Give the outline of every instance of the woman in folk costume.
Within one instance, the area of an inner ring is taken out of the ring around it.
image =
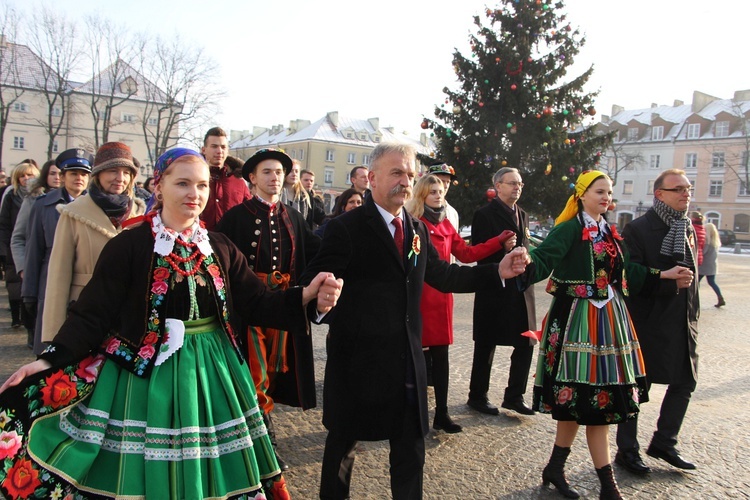
[[[237,337],[228,311],[239,311],[245,321],[282,328],[306,324],[305,304],[316,298],[319,312],[330,311],[340,292],[340,283],[322,273],[307,287],[270,293],[248,267],[244,257],[224,235],[205,231],[198,220],[209,192],[209,169],[203,157],[191,150],[179,148],[165,152],[155,163],[156,209],[106,244],[90,281],[71,308],[67,319],[40,359],[19,369],[0,389],[0,453],[5,465],[0,470],[0,487],[7,498],[91,498],[289,498],[256,402],[254,385],[237,346]]]
[[[432,377],[435,394],[436,407],[433,428],[450,433],[461,432],[462,427],[454,422],[448,414],[447,402],[449,379],[449,365],[448,348],[453,342],[453,294],[443,293],[425,283],[420,306],[423,320],[422,343],[425,356],[431,357]],[[442,182],[436,175],[424,175],[415,185],[413,198],[406,203],[406,209],[413,217],[418,218],[427,226],[431,240],[441,259],[449,262],[452,254],[463,263],[472,263],[485,258],[501,249],[504,241],[513,234],[504,234],[478,245],[470,246],[465,243],[446,216],[445,188]]]
[[[543,484],[552,483],[567,498],[578,498],[579,494],[567,483],[563,468],[580,425],[585,425],[589,450],[602,486],[600,498],[621,498],[611,467],[608,440],[609,425],[626,420],[639,412],[639,403],[647,399],[644,364],[637,337],[623,298],[630,288],[634,291],[657,284],[659,279],[675,279],[684,268],[677,267],[661,272],[629,262],[614,226],[608,224],[604,216],[612,202],[612,183],[608,176],[599,171],[585,171],[578,177],[573,195],[556,221],[556,226],[539,247],[530,251],[529,279],[534,282],[550,277],[546,291],[554,296],[544,322],[534,390],[534,410],[550,414],[558,422],[553,454],[543,472]]]

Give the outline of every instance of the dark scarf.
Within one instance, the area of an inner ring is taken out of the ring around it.
[[[673,259],[677,264],[685,266],[689,268],[694,268],[693,256],[687,245],[688,226],[690,225],[690,221],[687,215],[687,211],[677,211],[656,198],[653,199],[653,206],[654,212],[660,217],[663,222],[669,226],[669,230],[662,242],[660,253]]]
[[[133,201],[128,194],[111,194],[104,192],[96,184],[91,183],[89,187],[88,193],[92,200],[111,220],[121,222],[129,213],[131,209]],[[121,224],[113,224],[117,227]]]
[[[433,209],[425,204],[424,209],[423,217],[427,220],[434,225],[438,225],[444,219],[446,215],[445,210],[445,205],[437,209]]]

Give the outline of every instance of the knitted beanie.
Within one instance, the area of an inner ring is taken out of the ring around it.
[[[106,169],[120,167],[127,167],[131,169],[133,176],[138,174],[137,170],[135,166],[132,154],[130,147],[123,143],[119,142],[108,142],[99,147],[95,155],[94,164],[91,174],[93,176]]]

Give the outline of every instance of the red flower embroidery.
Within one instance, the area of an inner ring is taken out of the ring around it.
[[[610,398],[609,394],[605,391],[600,391],[597,395],[597,402],[600,408],[603,408],[607,406],[610,402]]]
[[[605,276],[596,279],[596,284],[597,288],[601,289],[606,288],[609,282],[608,283],[608,278]]]
[[[104,359],[104,356],[90,356],[81,361],[78,368],[75,373],[76,376],[88,383],[94,382],[99,374],[99,370]]]
[[[158,339],[158,335],[156,332],[152,331],[148,333],[144,339],[144,344],[149,344],[147,345],[155,344]]]
[[[600,241],[601,242],[594,243],[593,245],[593,249],[596,254],[600,254],[605,251],[605,247],[604,243]]]
[[[224,283],[223,279],[219,277],[215,277],[214,280],[214,284],[217,291],[219,291],[223,289],[224,287]]]
[[[212,264],[208,266],[207,270],[209,274],[213,277],[219,277],[220,275],[220,271],[217,265],[216,264]]]
[[[43,404],[46,406],[51,406],[56,409],[67,404],[78,395],[75,383],[61,370],[54,373],[45,379],[46,386],[41,390],[43,397]]]
[[[168,285],[163,281],[155,281],[152,286],[152,287],[151,291],[154,293],[158,295],[163,295],[167,292],[168,288]]]
[[[575,292],[577,296],[582,297],[587,297],[587,287],[584,285],[577,285],[575,288]]]
[[[22,445],[22,438],[18,435],[16,431],[11,431],[9,432],[4,432],[0,433],[0,460],[2,460],[15,457],[15,456]]]
[[[143,345],[138,352],[138,354],[141,358],[146,359],[151,359],[155,353],[155,349],[153,345]]]
[[[572,400],[573,396],[573,392],[572,388],[568,387],[562,387],[558,393],[558,404],[564,404],[567,402]]]
[[[109,354],[112,354],[116,352],[121,344],[120,340],[116,339],[117,338],[112,338],[108,344],[106,348],[106,352]]]
[[[167,268],[163,267],[157,267],[154,271],[154,280],[157,281],[164,281],[170,276],[170,272]]]
[[[556,346],[557,343],[559,339],[559,336],[557,332],[553,333],[549,336],[549,344],[552,346]]]
[[[42,484],[39,478],[39,471],[33,467],[32,461],[25,459],[18,461],[11,467],[3,484],[13,500],[21,498],[27,498],[33,495],[36,488]]]
[[[548,366],[552,367],[554,365],[555,355],[555,351],[551,350],[546,353],[546,358]]]

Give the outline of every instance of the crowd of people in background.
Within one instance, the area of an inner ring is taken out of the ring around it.
[[[618,425],[615,462],[633,474],[649,474],[638,443],[637,417],[653,383],[669,385],[647,454],[680,469],[696,469],[677,449],[679,431],[697,381],[698,282],[705,275],[720,308],[727,304],[716,282],[719,231],[698,212],[688,214],[691,184],[682,170],[665,170],[654,183],[654,206],[619,232],[605,217],[612,204],[612,182],[603,171],[584,171],[548,237],[532,248],[528,215],[519,204],[525,186],[519,169],[503,167],[490,178],[496,195],[473,214],[470,245],[459,234],[458,214],[445,197],[458,176],[453,166],[437,161],[418,174],[415,148],[401,143],[381,143],[373,150],[370,165],[354,167],[348,176],[352,185],[337,197],[329,213],[315,187],[315,174],[277,148],[261,149],[246,161],[229,155],[227,132],[217,126],[207,131],[200,152],[182,148],[167,150],[156,162],[153,176],[138,182],[139,164],[127,144],[106,142],[92,155],[82,149],[66,150],[40,168],[29,158],[0,176],[0,259],[9,299],[12,328],[27,328],[27,343],[39,359],[21,368],[0,388],[0,408],[18,440],[11,472],[34,477],[21,491],[7,476],[0,489],[13,498],[48,491],[64,494],[161,497],[288,498],[283,472],[294,466],[280,457],[272,411],[277,403],[308,409],[317,406],[310,322],[329,324],[322,422],[328,432],[322,462],[320,499],[348,499],[357,441],[389,440],[392,498],[421,499],[428,418],[427,387],[434,389],[433,429],[455,435],[463,429],[448,413],[449,347],[453,342],[453,293],[474,292],[473,325],[474,350],[466,405],[487,416],[501,413],[488,397],[496,346],[512,346],[508,379],[500,407],[528,418],[548,413],[557,423],[552,453],[540,477],[569,499],[581,496],[565,477],[564,466],[581,424],[601,487],[600,498],[621,498],[609,452],[609,425]],[[538,326],[533,284],[546,278],[553,303]],[[530,373],[535,373],[532,400],[525,400]],[[62,380],[71,384],[52,394],[46,389]],[[539,346],[536,367],[532,372],[535,344]],[[208,453],[194,442],[209,442]],[[136,460],[120,461],[135,450]],[[128,443],[109,445],[124,435]]]

